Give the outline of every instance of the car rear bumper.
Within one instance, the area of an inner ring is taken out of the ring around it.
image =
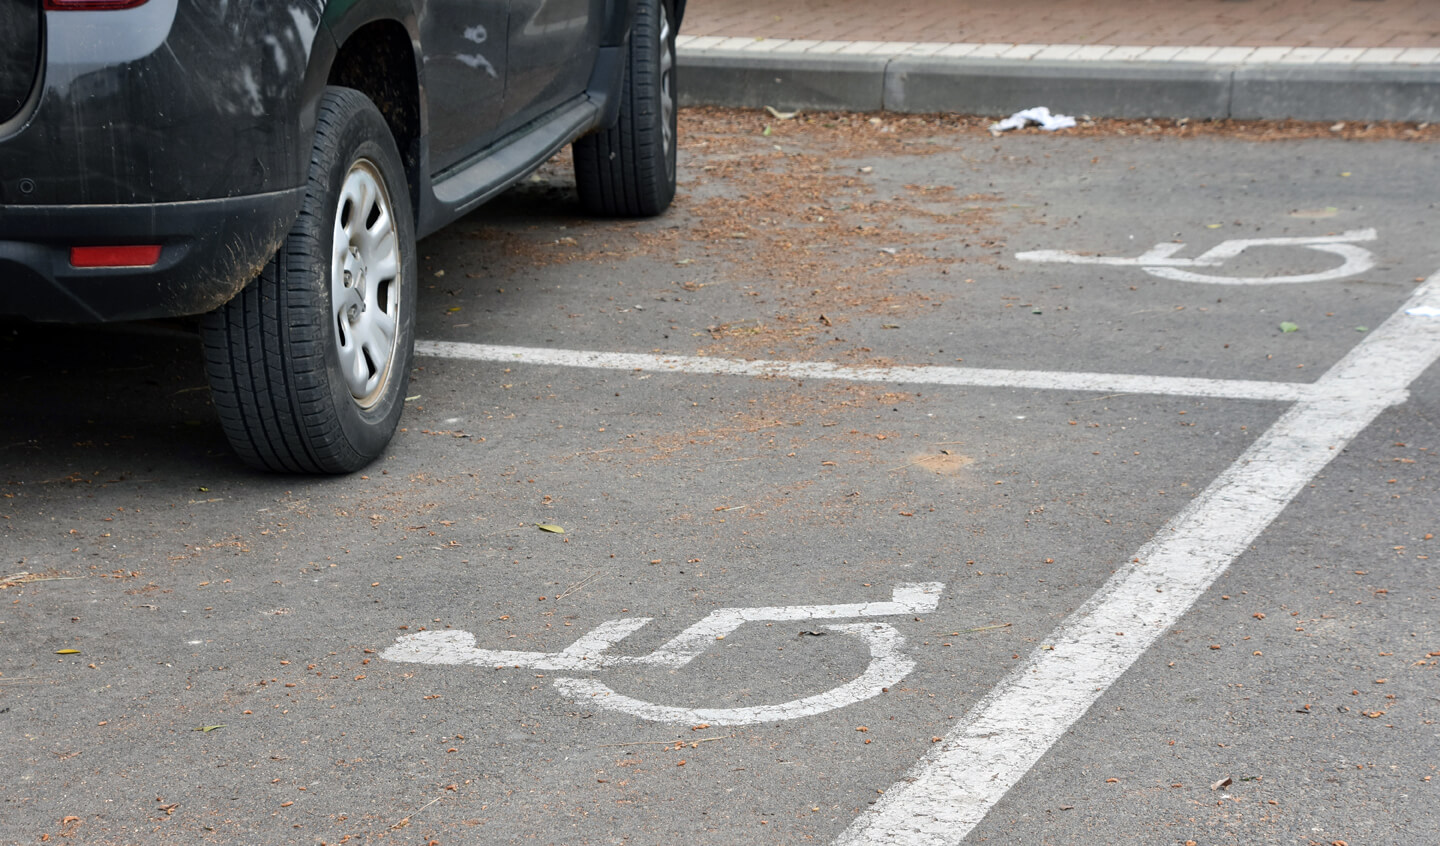
[[[304,188],[223,199],[137,205],[38,206],[0,205],[0,314],[22,316],[36,321],[93,322],[144,319],[205,313],[229,300],[254,278],[278,249],[302,205]],[[71,262],[72,247],[160,245],[159,261],[146,267],[74,267]]]

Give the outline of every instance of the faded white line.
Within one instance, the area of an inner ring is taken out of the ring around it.
[[[1299,383],[1077,372],[1019,370],[930,366],[873,367],[840,365],[823,362],[749,361],[696,356],[620,353],[430,341],[418,341],[416,354],[441,358],[628,371],[669,372],[804,380],[808,379],[901,384],[1055,390],[1075,392],[1123,393],[1291,402],[1335,396],[1327,387]]]
[[[935,846],[960,843],[1001,798],[1093,703],[1181,616],[1335,455],[1387,408],[1407,396],[1408,386],[1440,357],[1440,319],[1426,316],[1440,304],[1440,276],[1438,272],[1398,311],[1323,376],[1316,388],[1332,391],[1332,399],[1299,403],[1285,414],[1195,500],[1135,554],[1139,562],[1117,572],[1098,593],[1045,640],[1054,648],[1037,650],[972,709],[910,772],[837,840],[839,846],[889,844]],[[1372,393],[1368,396],[1352,390],[1359,385]]]

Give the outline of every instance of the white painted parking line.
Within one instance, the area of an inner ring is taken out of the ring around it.
[[[1288,411],[1233,464],[1134,556],[1138,562],[1120,570],[1045,641],[1053,648],[1037,650],[967,714],[919,763],[838,839],[839,846],[941,846],[960,843],[1000,799],[1100,697],[1187,610],[1332,458],[1384,411],[1408,395],[1408,385],[1440,358],[1440,319],[1427,316],[1440,306],[1440,276],[1437,272],[1401,308],[1322,377],[1316,388],[1335,388],[1334,398],[1301,402]],[[1366,386],[1368,394],[1351,391],[1352,386]]]
[[[1193,258],[1176,258],[1176,254],[1186,246],[1183,242],[1161,242],[1138,257],[1099,256],[1064,250],[1042,250],[1017,253],[1015,257],[1019,261],[1137,267],[1154,276],[1180,281],[1227,285],[1266,285],[1308,283],[1340,279],[1366,272],[1375,266],[1374,256],[1368,249],[1358,246],[1356,242],[1377,240],[1377,231],[1372,228],[1325,236],[1281,237],[1227,240]],[[1341,256],[1344,260],[1341,265],[1327,270],[1304,274],[1251,277],[1233,277],[1204,274],[1184,269],[1218,267],[1251,247],[1302,247]]]
[[[1038,371],[937,366],[906,366],[890,367],[850,366],[821,362],[751,361],[694,356],[602,352],[431,341],[418,341],[416,354],[451,359],[616,370],[866,382],[900,384],[1057,390],[1079,392],[1143,394],[1292,402],[1322,399],[1334,395],[1329,386],[1299,383],[1057,371]]]

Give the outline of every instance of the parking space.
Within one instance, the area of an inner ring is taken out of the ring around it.
[[[7,416],[0,425],[0,550],[9,557],[0,598],[0,713],[10,741],[0,756],[0,832],[8,843],[71,834],[89,842],[244,842],[841,843],[1081,842],[1095,830],[1118,842],[1422,842],[1433,839],[1434,707],[1435,358],[1440,351],[1439,253],[1429,232],[1438,150],[1427,143],[1292,139],[1267,143],[1121,124],[1075,137],[992,137],[965,121],[695,111],[685,116],[681,198],[664,218],[612,224],[579,218],[562,161],[421,245],[420,352],[401,433],[385,459],[349,479],[271,478],[239,470],[213,420],[193,339],[183,323],[104,330],[5,326]]]

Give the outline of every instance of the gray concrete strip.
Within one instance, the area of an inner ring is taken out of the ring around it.
[[[1440,121],[1440,64],[1298,63],[1132,60],[1022,59],[979,56],[918,55],[912,50],[876,50],[864,54],[693,48],[681,45],[681,104],[795,109],[1003,115],[1042,104],[1059,113],[1097,117],[1123,117]]]
[[[744,52],[733,50],[713,50],[693,53],[680,52],[680,99],[682,105],[707,105],[741,107],[758,107],[769,105],[787,109],[882,111],[884,82],[889,56],[821,54],[817,55]]]
[[[1235,72],[1230,116],[1237,118],[1293,118],[1305,120],[1388,120],[1429,122],[1440,118],[1440,69],[1433,65],[1411,66],[1383,65],[1322,65],[1299,67],[1285,65],[1238,68]]]
[[[1226,118],[1230,101],[1231,71],[1202,63],[1159,63],[1050,61],[929,57],[905,57],[892,60],[885,69],[885,109],[913,113],[955,112],[1005,115],[1042,104],[1064,114],[1115,117],[1163,117]]]

